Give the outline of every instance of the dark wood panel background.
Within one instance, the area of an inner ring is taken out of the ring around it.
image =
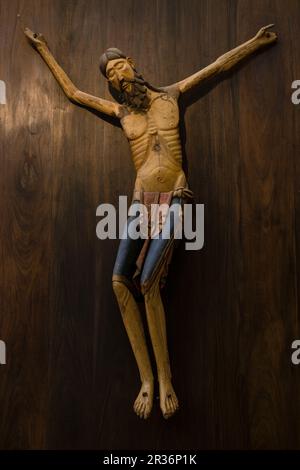
[[[300,2],[296,0],[90,0],[0,0],[0,77],[7,85],[7,105],[0,105],[0,212],[1,216],[0,273],[0,338],[7,342],[7,365],[0,368],[0,446],[4,449],[72,449],[87,448],[129,449],[300,448],[300,368],[290,365],[291,342],[300,336],[298,316],[300,188],[300,108],[291,104],[291,82],[300,78]],[[42,60],[28,44],[20,28],[21,23],[44,34],[55,57],[80,89],[109,98],[107,86],[98,69],[99,55],[109,46],[119,47],[135,59],[139,70],[153,84],[165,85],[183,78],[255,34],[259,27],[275,22],[280,40],[276,47],[254,57],[225,79],[203,89],[183,103],[189,179],[198,203],[205,203],[205,248],[198,252],[185,252],[182,245],[174,258],[164,296],[175,387],[182,405],[179,414],[170,421],[162,420],[157,401],[150,420],[141,422],[131,410],[139,385],[137,370],[111,287],[111,276],[118,240],[101,241],[95,237],[96,207],[102,202],[116,203],[119,194],[131,194],[134,176],[128,145],[121,131],[93,113],[69,103]]]

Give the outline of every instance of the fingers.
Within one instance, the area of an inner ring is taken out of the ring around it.
[[[46,41],[44,37],[41,33],[36,33],[26,27],[25,29],[24,27],[24,33],[29,39],[33,44],[42,44],[42,43],[46,44]]]
[[[276,40],[278,36],[277,35],[276,33],[272,31],[267,31],[274,26],[274,24],[270,24],[261,28],[258,32],[256,36],[256,38],[259,38],[268,42],[272,42]]]
[[[27,37],[31,38],[33,36],[33,32],[28,28],[27,27],[24,29],[24,33]]]
[[[274,24],[270,24],[268,25],[263,27],[262,30],[264,31],[273,27],[274,26],[276,25]]]
[[[268,24],[270,25],[267,25],[263,27],[258,31],[258,35],[263,35],[266,31],[276,25],[272,24]]]

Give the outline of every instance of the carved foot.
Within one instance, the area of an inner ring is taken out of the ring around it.
[[[134,406],[134,410],[137,415],[142,419],[147,419],[149,416],[151,412],[153,403],[153,381],[144,381],[142,384],[140,391],[135,401]]]
[[[165,419],[169,418],[178,410],[179,406],[178,400],[170,380],[165,378],[163,379],[159,379],[160,404],[160,408]]]

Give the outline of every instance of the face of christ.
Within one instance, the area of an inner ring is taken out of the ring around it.
[[[132,59],[128,58],[119,58],[115,59],[112,59],[108,61],[105,72],[107,79],[112,87],[119,92],[123,102],[131,108],[143,110],[147,108],[149,100],[147,94],[147,88],[144,80],[136,71]]]
[[[114,59],[109,61],[106,68],[106,74],[107,78],[110,83],[116,90],[120,91],[124,91],[126,90],[129,94],[132,89],[132,82],[134,82],[135,77],[135,73],[133,69],[133,63],[130,59],[119,58],[121,59]]]

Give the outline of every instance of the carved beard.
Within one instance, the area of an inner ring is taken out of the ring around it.
[[[142,77],[137,74],[134,79],[129,81],[123,81],[123,85],[129,83],[131,84],[131,89],[129,93],[126,89],[120,93],[121,100],[125,105],[134,110],[145,111],[149,108],[149,98],[147,95],[147,88],[146,83]]]

